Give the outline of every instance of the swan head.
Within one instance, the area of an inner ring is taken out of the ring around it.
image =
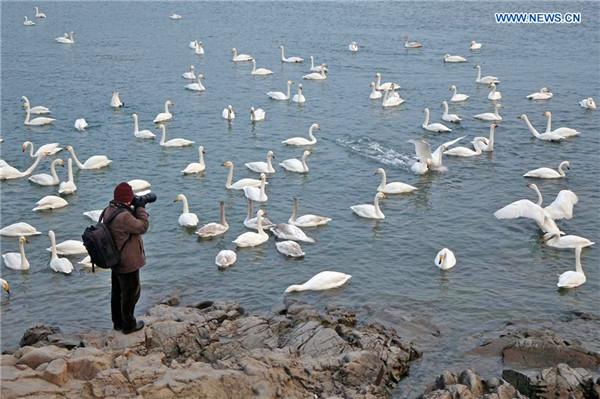
[[[295,83],[294,82],[290,80],[288,80],[287,83],[287,85],[291,85]]]
[[[186,197],[182,194],[180,194],[178,195],[174,198],[173,202],[177,202],[181,200],[184,200],[182,199]]]
[[[376,195],[376,198],[379,198],[384,199],[388,197],[384,194],[385,193],[380,192],[379,191]]]
[[[10,296],[10,292],[8,283],[4,280],[2,280],[3,285],[2,286],[2,287]]]
[[[174,106],[174,103],[172,101],[168,100],[166,102],[167,105]]]
[[[547,111],[543,113],[543,116],[551,116],[551,112]]]
[[[233,112],[233,110],[232,105],[228,105],[227,109],[228,109],[229,112]]]
[[[319,124],[316,123],[312,125],[311,128],[315,128],[319,130],[320,132],[321,130],[321,128]]]
[[[194,69],[195,69],[193,65],[191,65],[189,69],[192,71],[194,71]]]
[[[500,109],[503,108],[502,103],[501,105],[500,103],[495,106],[496,109]]]
[[[283,49],[284,47],[280,45],[281,46],[276,47],[279,49]]]
[[[375,87],[375,82],[371,82],[370,85],[370,87]]]
[[[570,162],[568,161],[564,161],[560,164],[563,165],[569,170],[571,169],[570,166]]]
[[[493,82],[491,82],[488,86],[488,88],[492,89],[496,87],[495,83]]]
[[[19,242],[25,243],[29,243],[29,242],[26,237],[22,236],[20,237],[19,238]]]
[[[550,232],[545,234],[541,240],[542,244],[554,238],[560,238],[560,236],[562,232],[560,231],[558,232]]]
[[[526,187],[532,189],[538,188],[537,187],[537,185],[533,183],[528,183]]]
[[[238,51],[237,50],[236,48],[232,48],[231,53],[234,54]]]
[[[302,91],[302,87],[303,89],[302,84],[299,84],[298,86],[298,90],[301,91]]]
[[[522,114],[518,116],[517,119],[525,119],[527,118],[526,114]]]
[[[261,217],[266,213],[262,210],[263,209],[257,211],[257,217],[259,216]]]
[[[443,58],[446,59],[452,56],[449,54],[445,54]]]
[[[64,148],[68,151],[73,151],[73,147],[71,146],[67,146]]]
[[[454,85],[452,85],[449,89],[450,91],[455,90],[456,90],[456,86]]]
[[[425,108],[424,111],[424,113],[429,114],[430,112],[428,108]]]
[[[251,107],[250,112],[252,114],[254,114],[255,110],[255,108],[253,107]]]
[[[377,169],[374,173],[375,175],[384,173],[384,169],[382,168]]]
[[[233,166],[232,162],[228,161],[227,161],[223,163],[222,166]]]
[[[378,71],[375,76],[376,77],[378,78],[382,76],[381,75]]]
[[[274,154],[273,151],[269,151],[268,153],[268,157],[271,158],[273,158],[274,160],[275,156]]]
[[[62,167],[66,166],[65,165],[63,161],[59,159],[57,160],[59,161],[58,164]]]
[[[265,173],[261,173],[260,177],[261,178],[259,179],[264,181],[266,178],[266,177]]]
[[[199,146],[199,151],[203,154],[205,154],[204,148],[203,146]]]
[[[480,65],[476,65],[472,68],[477,69],[481,69],[481,66]]]
[[[202,74],[200,74],[196,77],[199,79],[203,80],[204,79],[204,75]]]
[[[476,43],[473,39],[473,41],[471,41],[471,45],[474,45]]]
[[[156,129],[165,129],[165,126],[164,125],[159,123],[158,125],[157,123]]]
[[[311,154],[311,152],[307,150],[306,149],[303,153],[304,158],[305,157]]]
[[[496,128],[498,127],[498,124],[497,123],[493,123],[491,126],[491,127]]]
[[[139,116],[135,113],[134,113],[130,116],[135,119],[136,118]]]
[[[551,91],[546,87],[542,87],[544,88],[541,88],[540,92],[544,93],[548,93]]]

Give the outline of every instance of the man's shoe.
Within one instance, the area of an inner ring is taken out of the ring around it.
[[[129,334],[140,330],[144,328],[145,324],[143,320],[138,320],[134,328],[126,330],[123,330],[123,334]]]
[[[123,327],[121,326],[113,325],[113,329],[119,331],[123,329]]]

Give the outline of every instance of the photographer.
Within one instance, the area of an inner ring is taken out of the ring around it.
[[[120,263],[112,268],[111,311],[114,330],[121,330],[125,335],[140,330],[145,326],[142,320],[137,321],[134,315],[135,306],[140,296],[141,288],[139,274],[139,269],[145,265],[145,254],[141,235],[147,232],[149,224],[145,206],[147,202],[153,202],[157,197],[153,194],[141,197],[134,195],[132,188],[128,183],[123,182],[115,187],[113,199],[104,211],[103,219],[106,220],[114,212],[120,208],[124,209],[114,219],[110,224],[109,228],[117,248],[121,251]]]

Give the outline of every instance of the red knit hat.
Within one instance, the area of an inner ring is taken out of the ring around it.
[[[129,202],[133,200],[134,195],[132,187],[126,182],[122,182],[116,186],[113,197],[114,201],[124,204]]]

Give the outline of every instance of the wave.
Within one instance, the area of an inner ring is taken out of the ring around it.
[[[360,155],[377,161],[383,164],[399,167],[408,168],[414,161],[412,157],[400,153],[390,148],[385,147],[368,137],[363,136],[359,138],[354,138],[350,136],[347,136],[336,140],[336,144]]]

